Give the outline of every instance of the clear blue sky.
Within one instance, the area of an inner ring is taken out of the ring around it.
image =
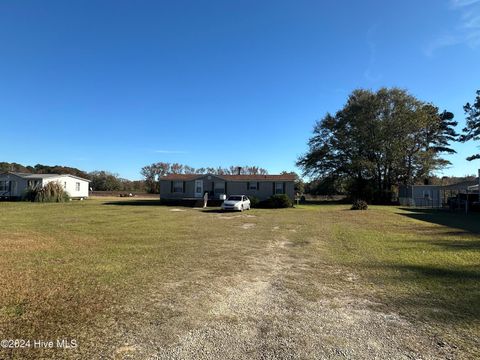
[[[3,0],[0,5],[0,160],[33,165],[37,163],[67,165],[87,170],[106,169],[131,179],[140,178],[139,171],[142,166],[156,161],[179,162],[196,167],[253,164],[267,168],[271,173],[294,169],[295,158],[305,151],[314,122],[326,113],[338,111],[352,90],[359,87],[375,89],[382,86],[407,88],[413,95],[454,112],[461,127],[464,123],[463,104],[474,99],[475,90],[480,88],[480,0],[326,1],[30,1]],[[476,151],[477,144],[455,145],[459,155],[449,157],[454,165],[443,173],[461,175],[477,172],[480,162],[466,162],[465,157]]]

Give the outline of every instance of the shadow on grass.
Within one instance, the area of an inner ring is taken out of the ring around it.
[[[418,290],[407,295],[402,291],[392,291],[388,293],[389,302],[395,304],[408,313],[424,318],[431,318],[446,324],[459,322],[466,323],[476,323],[480,318],[480,289],[479,285],[480,275],[480,266],[470,266],[455,268],[447,268],[435,266],[409,265],[388,265],[382,268],[389,270],[394,270],[396,274],[382,279],[382,284],[385,280],[397,288],[409,288],[411,283]]]
[[[351,204],[351,202],[345,199],[333,200],[321,199],[323,200],[307,200],[304,202],[300,202],[300,205],[340,205]]]
[[[104,205],[123,206],[155,206],[176,207],[184,207],[191,208],[195,207],[193,203],[175,203],[163,202],[160,200],[127,200],[123,201],[109,201],[104,203]],[[201,211],[205,212],[218,213],[223,211],[217,208],[211,208],[209,209],[204,209]]]
[[[104,203],[104,205],[129,206],[165,206],[165,204],[162,204],[160,200],[126,200],[124,201],[109,201]]]
[[[453,269],[431,266],[409,265],[392,265],[391,268],[402,271],[406,276],[402,275],[402,280],[408,279],[412,280],[420,278],[443,279],[456,281],[471,280],[480,280],[480,266],[471,266],[457,269]]]
[[[206,209],[202,209],[201,211],[205,213],[227,213],[227,212],[217,208],[212,209],[208,209],[208,208]]]
[[[429,209],[421,209],[403,208],[401,209],[408,212],[399,214],[414,219],[437,224],[457,229],[461,229],[468,232],[476,234],[480,234],[480,213],[473,213],[466,215],[462,213],[450,212],[441,210]]]
[[[427,240],[421,241],[423,243],[440,247],[444,248],[446,250],[458,251],[465,250],[480,250],[480,240],[472,240],[455,239],[451,240],[436,240],[432,241]],[[460,234],[465,235],[465,232]],[[444,234],[449,234],[448,232]]]

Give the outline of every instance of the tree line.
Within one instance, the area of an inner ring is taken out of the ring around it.
[[[13,172],[26,173],[49,174],[68,174],[73,175],[84,178],[88,178],[88,173],[83,171],[76,168],[64,166],[57,165],[51,166],[39,164],[32,166],[25,166],[21,164],[17,163],[0,162],[0,172]]]
[[[360,198],[373,202],[390,202],[396,187],[401,184],[409,185],[423,182],[435,172],[450,164],[444,155],[456,153],[451,146],[454,141],[480,140],[480,90],[473,104],[467,103],[464,107],[467,117],[467,122],[462,134],[458,134],[455,129],[457,125],[453,113],[445,110],[441,111],[435,105],[419,100],[404,90],[395,88],[383,88],[377,91],[359,89],[352,92],[343,108],[333,114],[327,114],[314,125],[313,134],[308,143],[309,150],[297,160],[297,164],[302,170],[304,176],[308,176],[316,182],[315,187],[322,186],[325,191],[342,192],[349,194],[351,198]],[[480,154],[469,156],[468,160],[480,158]]]

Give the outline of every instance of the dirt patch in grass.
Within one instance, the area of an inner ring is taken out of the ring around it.
[[[43,234],[36,233],[32,232],[26,232],[24,233],[12,233],[4,234],[0,233],[1,238],[0,245],[0,252],[7,253],[5,252],[13,252],[22,251],[20,252],[39,251],[48,249],[56,245],[52,238]]]
[[[255,215],[247,214],[227,215],[229,214],[219,214],[218,213],[217,218],[224,219],[230,219],[247,218],[253,218],[257,217]]]

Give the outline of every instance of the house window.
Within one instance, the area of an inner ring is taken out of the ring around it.
[[[8,182],[6,181],[0,181],[0,192],[8,191]]]
[[[80,182],[76,182],[75,185],[75,191],[78,191],[76,192],[80,191]]]
[[[275,194],[284,194],[284,183],[282,182],[276,182],[275,185]]]
[[[174,181],[173,184],[173,192],[176,193],[183,193],[184,191],[184,185],[183,181]]]
[[[214,187],[214,194],[224,194],[225,192],[225,182],[215,182]]]
[[[247,190],[253,190],[255,191],[259,189],[259,183],[257,182],[249,182],[247,185]]]
[[[203,181],[201,180],[195,182],[195,187],[196,185],[195,191],[197,194],[201,194],[203,191]]]

